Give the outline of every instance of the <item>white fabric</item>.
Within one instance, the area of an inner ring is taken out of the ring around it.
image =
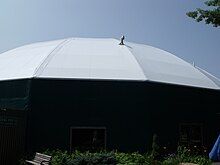
[[[48,64],[38,76],[38,77],[63,78],[72,78],[95,79],[121,79],[142,80],[146,80],[145,76],[137,62],[134,57],[127,48],[119,45],[117,40],[107,39],[72,39],[67,43],[57,52],[53,56],[53,57]]]
[[[62,40],[57,41],[49,42],[38,43],[21,47],[8,51],[4,53],[0,54],[0,80],[18,79],[31,78],[32,78],[35,73],[35,71],[38,67],[51,52],[52,51],[56,48],[58,44],[62,42]]]
[[[216,89],[220,89],[219,83],[212,80],[219,81],[213,78],[214,76],[205,73],[190,64],[167,52],[150,46],[131,43],[126,43],[126,45],[119,45],[119,41],[114,39],[93,39],[71,38],[69,39],[37,43],[25,46],[0,54],[0,80],[32,78],[62,78],[69,79],[67,78],[76,79],[102,79],[125,80],[152,81],[176,84],[199,87]]]
[[[157,48],[145,45],[135,44],[129,43],[128,48],[136,58],[142,68],[144,72],[144,73],[148,79],[153,81],[184,85],[201,87],[218,89],[220,88],[217,84],[213,82],[214,81],[197,69],[197,68],[192,65],[173,55],[172,54],[162,50],[158,49]]]

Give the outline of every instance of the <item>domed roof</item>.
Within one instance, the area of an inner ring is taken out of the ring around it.
[[[0,80],[22,79],[31,78],[46,78],[69,79],[99,79],[122,80],[151,81],[183,85],[216,89],[220,89],[220,81],[210,74],[205,71],[198,68],[167,52],[151,46],[126,42],[125,45],[119,45],[119,41],[115,39],[68,38],[68,39],[45,42],[41,42],[20,47],[0,54]]]

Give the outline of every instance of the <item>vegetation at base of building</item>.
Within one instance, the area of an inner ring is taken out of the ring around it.
[[[211,160],[206,157],[196,154],[194,154],[190,153],[188,149],[184,147],[178,147],[177,152],[176,154],[170,155],[165,158],[164,159],[164,160],[162,164],[165,165],[179,165],[181,163],[194,163],[200,165],[210,165],[212,164]]]
[[[47,150],[43,153],[52,156],[52,160],[51,164],[54,165],[126,165],[178,165],[181,163],[194,163],[200,165],[211,165],[211,161],[206,157],[199,155],[190,153],[189,150],[183,147],[178,147],[177,152],[173,154],[168,155],[164,157],[160,160],[156,160],[152,155],[152,153],[141,154],[137,152],[131,153],[125,153],[114,151],[109,152],[105,151],[95,152],[96,153],[88,152],[81,152],[77,151],[70,153],[66,151],[56,150]]]

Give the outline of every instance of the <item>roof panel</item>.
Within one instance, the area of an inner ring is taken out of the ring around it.
[[[43,71],[38,77],[68,78],[76,78],[99,79],[106,79],[137,80],[147,80],[141,69],[139,65],[133,56],[126,47],[120,46],[118,45],[118,41],[113,39],[77,39],[72,39],[59,50],[52,58],[48,64],[43,70]]]
[[[60,42],[61,41],[55,41],[57,42],[42,43],[31,45],[26,46],[17,48],[13,50],[0,54],[0,80],[15,79],[20,79],[33,77],[34,73],[36,69],[44,60],[50,53]]]
[[[152,81],[162,82],[176,84],[191,86],[201,87],[206,88],[210,88],[219,89],[219,85],[218,87],[214,82],[192,65],[177,57],[170,53],[157,48],[145,45],[138,44],[128,43],[128,48],[136,58],[136,59],[142,68],[147,78]]]

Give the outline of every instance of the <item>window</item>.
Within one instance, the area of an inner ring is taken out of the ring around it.
[[[179,138],[180,145],[191,146],[189,147],[198,146],[202,146],[203,144],[203,125],[200,123],[181,123],[179,128],[180,140]]]
[[[106,128],[104,127],[71,127],[70,132],[70,151],[76,150],[85,151],[89,150],[90,151],[94,151],[101,150],[106,148]]]

